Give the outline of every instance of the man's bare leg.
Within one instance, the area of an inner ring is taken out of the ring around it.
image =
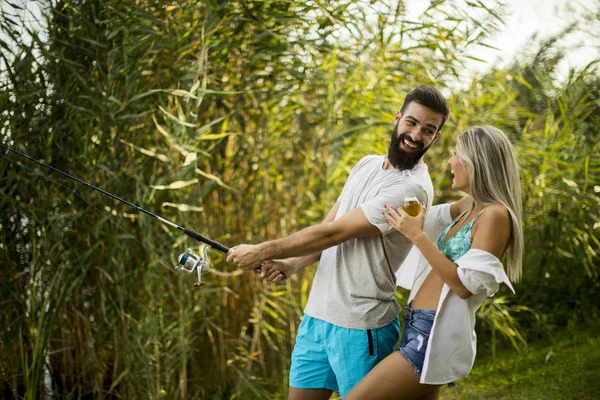
[[[328,389],[304,389],[289,387],[288,400],[327,400],[331,397],[332,391]]]

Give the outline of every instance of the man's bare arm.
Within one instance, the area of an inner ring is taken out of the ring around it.
[[[316,253],[303,256],[293,257],[283,260],[274,260],[273,263],[267,262],[262,265],[260,273],[262,277],[270,270],[276,267],[277,263],[281,267],[285,265],[285,275],[288,277],[299,272],[305,268],[320,260],[321,255],[321,251],[314,252]],[[339,202],[336,202],[326,216],[322,223],[326,223],[333,222],[339,208]],[[280,268],[278,270],[283,270],[284,268]]]
[[[255,268],[267,260],[304,256],[309,256],[353,238],[369,237],[381,235],[380,230],[369,222],[361,208],[358,207],[336,220],[309,227],[284,238],[274,240],[255,245],[242,245],[232,248],[228,256],[227,261],[236,263],[240,268],[251,269]]]
[[[287,237],[259,244],[258,246],[261,252],[265,255],[266,259],[285,258],[305,255],[320,251],[339,244],[349,239],[355,238],[375,236],[381,234],[378,228],[374,226],[368,221],[361,208],[356,208],[335,221],[324,223],[314,226],[306,228]]]

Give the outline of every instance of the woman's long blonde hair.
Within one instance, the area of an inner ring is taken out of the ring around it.
[[[522,259],[524,244],[522,221],[522,201],[519,172],[515,151],[508,137],[500,130],[491,126],[474,126],[459,135],[455,150],[457,156],[469,172],[470,187],[471,197],[485,207],[493,203],[499,203],[505,206],[509,212],[512,224],[512,232],[508,247],[507,267],[509,279],[517,282],[522,276]]]

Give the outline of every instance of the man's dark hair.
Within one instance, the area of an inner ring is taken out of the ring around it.
[[[430,85],[419,85],[412,89],[407,95],[400,111],[404,115],[405,110],[411,102],[417,103],[443,115],[441,126],[438,129],[438,131],[442,129],[449,116],[450,110],[447,102],[443,95],[434,87]]]

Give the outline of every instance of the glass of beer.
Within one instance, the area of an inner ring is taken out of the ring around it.
[[[409,169],[402,171],[403,176],[403,180],[405,187],[405,194],[404,203],[402,209],[409,215],[413,217],[418,216],[421,210],[421,206],[416,196],[414,185]]]
[[[414,217],[418,216],[421,210],[421,206],[417,198],[413,196],[414,197],[405,197],[404,202],[404,204],[402,208],[407,214],[413,217]]]

